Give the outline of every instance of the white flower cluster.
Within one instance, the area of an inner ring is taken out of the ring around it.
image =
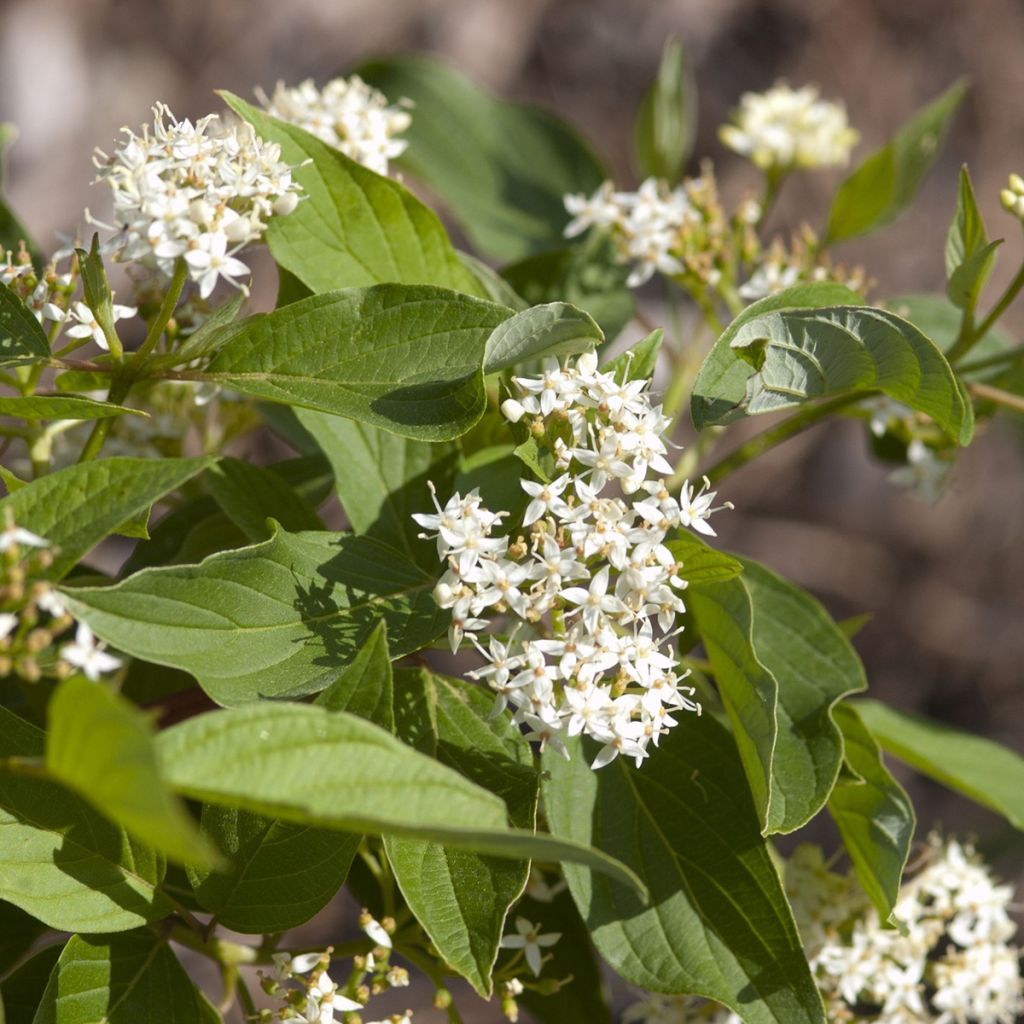
[[[184,259],[190,279],[198,284],[202,298],[210,295],[220,279],[242,288],[250,269],[235,256],[239,250],[262,237],[267,217],[290,213],[297,205],[300,186],[292,180],[292,168],[281,160],[280,146],[260,139],[249,124],[227,122],[212,114],[196,122],[176,120],[166,104],[155,105],[152,129],[145,125],[140,136],[125,128],[125,138],[110,157],[97,149],[98,179],[110,185],[119,233],[108,246],[120,261],[137,262],[171,276],[178,259]]]
[[[811,85],[795,90],[784,83],[778,83],[764,93],[745,93],[731,123],[720,128],[720,140],[730,149],[748,158],[762,170],[788,170],[794,168],[812,168],[845,164],[859,136],[849,125],[843,104],[820,100],[818,90]]]
[[[683,610],[681,568],[667,543],[670,531],[685,526],[709,535],[715,493],[685,484],[678,498],[669,493],[663,475],[671,472],[664,435],[670,422],[652,401],[646,380],[626,380],[600,369],[592,352],[564,366],[549,360],[541,376],[514,379],[522,397],[505,401],[501,410],[512,423],[529,417],[532,435],[550,448],[559,476],[547,483],[520,480],[531,500],[511,536],[494,534],[507,513],[488,511],[477,492],[454,496],[434,514],[413,516],[436,539],[439,556],[449,564],[434,593],[439,606],[452,610],[451,644],[454,651],[466,633],[488,663],[471,674],[497,690],[496,710],[512,705],[515,723],[528,726],[530,737],[566,753],[561,736],[589,735],[603,744],[592,766],[601,767],[623,754],[641,763],[680,711],[700,711],[678,668],[673,646],[676,618]],[[485,649],[477,636],[497,613],[518,620],[507,642],[491,636]]]
[[[1017,930],[1007,911],[1013,897],[1012,887],[997,884],[969,846],[932,836],[927,865],[905,885],[893,913],[901,928],[885,928],[852,879],[828,873],[817,851],[798,850],[787,866],[786,883],[810,960],[834,1020],[881,1021],[890,1024],[1012,1024],[1024,1010],[1024,981],[1021,976],[1021,951],[1010,942]]]
[[[319,91],[311,78],[293,88],[279,81],[271,97],[258,93],[264,109],[271,115],[299,126],[355,161],[382,175],[388,174],[388,161],[400,155],[407,146],[407,141],[395,137],[409,128],[411,118],[404,100],[397,105],[390,105],[384,94],[370,86],[357,76],[333,79]]]
[[[635,265],[626,283],[635,288],[647,281],[656,271],[669,275],[682,273],[685,267],[676,254],[679,244],[680,234],[687,225],[698,223],[700,218],[683,186],[671,191],[665,183],[650,177],[634,192],[615,191],[611,182],[606,182],[590,197],[580,194],[569,194],[564,197],[565,208],[573,218],[564,230],[565,237],[574,237],[593,227],[614,231],[622,260]]]

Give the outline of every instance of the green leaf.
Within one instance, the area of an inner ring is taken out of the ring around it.
[[[630,270],[619,258],[613,241],[607,233],[591,232],[571,245],[539,253],[505,267],[501,275],[528,303],[535,304],[562,300],[571,302],[594,317],[609,340],[616,338],[633,317],[635,306],[632,292],[625,283]]]
[[[602,957],[628,982],[652,991],[699,994],[726,1004],[749,1024],[825,1024],[821,1001],[770,853],[762,837],[741,764],[729,734],[710,716],[684,715],[640,770],[621,758],[607,767],[593,772],[576,743],[571,760],[544,758],[550,776],[543,789],[548,821],[554,833],[592,844],[634,867],[651,889],[649,907],[610,881],[566,865],[564,869],[574,899]]]
[[[162,860],[111,824],[76,795],[48,779],[11,774],[0,769],[0,859],[5,865],[0,875],[0,898],[13,903],[52,928],[64,931],[110,932],[127,930],[167,915],[171,908],[156,890],[165,870]],[[41,765],[45,747],[45,734],[0,706],[0,757],[30,758]]]
[[[484,361],[484,374],[490,374],[541,357],[554,357],[588,351],[604,341],[604,334],[590,315],[564,302],[552,302],[544,305],[536,305],[516,313],[496,327],[487,340]]]
[[[496,99],[438,61],[415,57],[405,57],[363,64],[358,73],[394,102],[406,97],[414,103],[413,123],[404,136],[410,145],[396,163],[428,186],[447,205],[475,246],[486,255],[505,262],[560,244],[562,230],[569,219],[562,202],[565,192],[593,192],[607,176],[595,157],[567,125],[542,110]]]
[[[526,309],[530,304],[515,291],[505,278],[481,260],[467,252],[459,251],[458,255],[463,264],[473,276],[482,291],[482,296],[498,304],[503,305],[515,310]]]
[[[18,524],[48,539],[54,548],[54,560],[47,573],[50,578],[60,579],[97,544],[124,524],[147,511],[154,503],[212,464],[212,458],[174,459],[150,459],[118,457],[74,465],[36,479],[0,501],[0,518],[9,512]]]
[[[393,733],[395,729],[393,676],[385,623],[382,619],[375,627],[352,661],[342,669],[341,674],[316,698],[315,703],[332,711],[345,711],[365,719]]]
[[[821,309],[780,309],[747,318],[735,331],[731,326],[712,350],[695,383],[692,402],[694,423],[699,427],[730,422],[739,417],[796,407],[806,401],[846,392],[879,391],[931,417],[959,443],[968,444],[973,431],[973,412],[950,366],[936,344],[913,325],[887,310],[858,306],[840,306]],[[722,374],[718,373],[725,365],[724,355],[715,356],[720,342],[726,337],[735,362]],[[743,395],[736,394],[743,376]],[[705,372],[714,359],[712,371]]]
[[[683,563],[678,575],[691,586],[708,584],[732,580],[744,570],[742,564],[731,556],[710,547],[691,533],[681,530],[676,537],[668,542],[667,546],[678,563]]]
[[[978,208],[967,167],[963,166],[960,173],[957,208],[947,235],[945,254],[946,271],[948,280],[947,294],[951,302],[959,308],[970,311],[975,308],[979,295],[994,264],[996,251],[1002,240],[989,243],[984,223]]]
[[[246,296],[240,292],[215,309],[195,332],[188,336],[178,348],[164,357],[159,356],[153,361],[156,366],[164,365],[164,359],[171,365],[183,365],[197,359],[210,357],[218,351],[222,341],[228,334],[225,329],[235,321],[245,302]]]
[[[0,976],[4,975],[23,958],[37,940],[47,929],[45,925],[13,904],[0,902]]]
[[[487,446],[474,452],[462,460],[450,492],[457,491],[463,495],[474,489],[478,489],[486,507],[508,512],[511,521],[518,521],[529,502],[529,497],[521,486],[523,461],[516,455],[513,444]],[[436,545],[431,545],[429,553],[435,568],[439,565]]]
[[[854,705],[864,723],[883,749],[904,761],[918,771],[1003,816],[1017,829],[1024,830],[1024,757],[997,743],[918,716],[898,711],[874,700],[860,700]]]
[[[64,947],[51,976],[32,1024],[212,1024],[221,1018],[192,983],[188,975],[164,940],[146,929],[109,937],[74,935]]]
[[[441,289],[418,286],[382,285],[313,296],[270,313],[251,316],[225,329],[231,335],[202,376],[248,395],[358,419],[403,435],[430,440],[448,440],[466,431],[478,420],[486,405],[481,371],[487,340],[494,328],[511,315],[506,308]]]
[[[344,287],[362,287],[384,282],[436,285],[476,295],[484,294],[473,277],[461,263],[438,217],[398,182],[370,171],[299,127],[274,119],[230,93],[220,94],[238,115],[253,125],[260,138],[280,144],[282,159],[294,167],[293,176],[303,187],[303,199],[290,215],[272,218],[265,237],[276,262],[315,292],[327,292]]]
[[[50,350],[46,335],[38,321],[21,300],[5,285],[0,282],[0,366],[34,363],[49,358]]]
[[[275,702],[215,711],[191,719],[161,733],[158,742],[169,782],[184,795],[214,803],[238,807],[290,821],[350,831],[424,838],[514,859],[534,856],[547,860],[580,862],[644,893],[633,871],[584,844],[508,827],[504,801],[377,727],[352,715],[306,704]]]
[[[438,609],[430,593],[436,581],[393,549],[372,539],[319,532],[292,534],[279,532],[264,543],[211,556],[200,564],[143,570],[112,587],[77,588],[67,592],[68,605],[76,617],[87,622],[97,634],[135,657],[189,671],[217,703],[228,705],[277,697],[295,698],[321,690],[335,678],[339,667],[351,659],[383,616],[387,624],[394,657],[412,652],[438,637],[447,627],[448,614]]]
[[[614,359],[600,366],[602,372],[615,374],[617,380],[624,382],[632,380],[652,378],[655,371],[664,333],[663,329],[658,328]]]
[[[216,850],[206,844],[188,811],[163,783],[154,745],[153,730],[148,718],[116,692],[77,675],[64,680],[57,688],[47,707],[48,725],[45,760],[49,776],[77,792],[111,820],[146,845],[181,863],[209,863],[217,858]]]
[[[436,545],[418,538],[419,528],[411,517],[413,513],[425,511],[430,505],[427,481],[431,480],[444,496],[453,479],[456,454],[454,447],[404,437],[367,424],[313,410],[297,409],[296,414],[300,422],[315,439],[333,468],[335,487],[351,526],[357,532],[391,545],[417,564],[434,574],[438,566]]]
[[[642,100],[634,126],[634,154],[636,164],[642,176],[660,178],[672,183],[679,179],[692,150],[696,129],[697,101],[696,84],[691,63],[685,56],[682,42],[676,37],[669,37],[664,46],[656,78]]]
[[[843,696],[865,689],[864,669],[844,634],[816,600],[752,560],[740,559],[744,575],[725,584],[691,587],[687,597],[714,669],[765,834],[791,832],[805,824],[824,806],[844,759],[841,735],[831,716],[834,706]]]
[[[76,395],[37,395],[23,397],[0,397],[0,415],[28,419],[57,420],[95,420],[127,414],[149,417],[144,411]]]
[[[286,531],[323,530],[324,524],[316,513],[272,468],[252,464],[238,459],[223,457],[208,471],[207,482],[213,497],[228,516],[252,541],[266,540],[273,531],[266,520],[275,519]]]
[[[189,876],[196,896],[205,911],[215,914],[220,925],[247,934],[267,934],[285,931],[308,921],[332,900],[346,879],[361,836],[289,822],[237,808],[205,804],[202,813],[202,831],[230,859],[230,867],[211,871],[189,869]]]
[[[0,996],[2,1000],[0,1007],[0,1021],[4,1024],[31,1024],[63,947],[59,942],[43,949],[23,964],[0,984]]]
[[[103,332],[111,351],[117,355],[121,353],[121,346],[114,323],[112,304],[112,294],[105,271],[100,250],[98,233],[94,233],[89,253],[79,247],[75,249],[81,274],[85,301]]]
[[[404,897],[443,959],[471,983],[480,996],[489,998],[492,991],[491,976],[509,907],[521,895],[528,877],[530,863],[485,856],[471,851],[413,839],[386,837],[387,854]],[[487,719],[493,702],[490,695],[480,688],[420,671],[402,671],[396,679],[402,704],[419,709],[418,719],[406,735],[416,739],[418,750],[428,750],[435,758],[504,800],[513,826],[526,830],[534,829],[539,788],[539,781],[529,746],[507,718],[491,724]]]
[[[891,922],[891,913],[897,899],[903,870],[908,858],[915,828],[915,817],[913,807],[906,793],[885,767],[879,747],[852,704],[843,703],[834,708],[833,717],[842,730],[846,762],[860,781],[838,780],[829,798],[828,810],[838,827],[845,847],[862,886],[871,899],[882,920]]]
[[[885,146],[868,156],[840,185],[831,207],[825,241],[830,244],[870,232],[893,220],[912,202],[923,179],[937,156],[950,123],[966,92],[966,82],[958,81],[934,101],[914,114]]]

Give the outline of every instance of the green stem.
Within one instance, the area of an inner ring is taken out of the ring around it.
[[[957,369],[962,374],[984,369],[1006,363],[1012,363],[1024,357],[1024,345],[1017,348],[1002,352],[995,355],[961,364]]]
[[[152,353],[159,341],[178,304],[188,275],[188,268],[183,258],[178,258],[169,286],[157,315],[151,323],[144,342],[133,356],[132,362],[137,368]]]
[[[79,464],[89,461],[98,456],[112,427],[116,417],[109,417],[96,421],[78,460]],[[115,378],[108,393],[107,402],[114,404],[121,404],[127,396],[134,382],[134,377],[129,367],[125,365]]]
[[[707,469],[704,474],[714,483],[770,449],[795,436],[826,417],[848,406],[877,394],[877,392],[857,392],[841,395],[817,405],[806,408],[746,442],[734,451]]]
[[[961,335],[946,355],[951,364],[956,362],[987,334],[1013,301],[1024,286],[1024,262],[999,300],[982,322],[972,330],[961,331]]]
[[[252,996],[244,979],[239,972],[236,976],[235,980],[236,984],[236,993],[247,1019],[256,1016],[258,1012]]]
[[[759,228],[763,225],[777,198],[783,182],[788,173],[788,168],[771,167],[765,171],[765,186],[760,201],[760,214],[754,227]]]
[[[966,386],[968,391],[973,395],[984,400],[987,400],[1019,413],[1024,413],[1024,398],[1002,389],[978,382],[968,382]]]

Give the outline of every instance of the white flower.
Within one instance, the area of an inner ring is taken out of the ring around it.
[[[101,674],[114,671],[121,667],[121,660],[105,652],[97,642],[89,626],[85,623],[78,623],[74,642],[63,645],[60,649],[60,658],[68,664],[81,670],[86,677],[92,681],[98,681]]]
[[[582,194],[568,194],[563,197],[564,206],[572,218],[563,231],[566,238],[572,238],[594,227],[605,229],[619,225],[624,221],[625,209],[615,192],[611,182],[606,180],[590,198]]]
[[[4,612],[0,614],[0,641],[6,640],[18,625],[19,621],[19,617],[14,613]]]
[[[90,307],[81,301],[76,301],[69,310],[69,320],[74,321],[73,325],[65,330],[66,335],[73,338],[91,338],[95,344],[105,351],[108,350],[108,342],[102,328],[98,323]],[[118,304],[112,304],[112,322],[136,316],[137,308]]]
[[[522,949],[528,964],[535,976],[540,974],[542,966],[542,949],[551,947],[556,944],[561,937],[560,933],[539,934],[540,925],[535,925],[519,915],[515,922],[516,934],[504,936],[500,942],[501,948],[512,949]]]
[[[378,946],[388,949],[392,949],[392,939],[390,935],[378,921],[372,917],[360,925],[367,936]]]
[[[227,249],[228,240],[225,232],[214,232],[202,236],[198,243],[198,247],[190,249],[185,253],[185,260],[188,265],[192,278],[199,285],[200,297],[204,299],[211,295],[221,277],[235,287],[242,287],[235,278],[249,277],[249,269],[247,265],[233,256]]]
[[[9,522],[0,534],[0,553],[4,553],[17,546],[44,548],[51,546],[49,541],[26,529],[16,526],[13,522]]]
[[[401,155],[408,143],[395,137],[408,129],[412,118],[405,107],[410,105],[406,100],[397,105],[389,105],[386,97],[357,76],[333,79],[319,91],[311,78],[293,88],[278,82],[271,97],[258,93],[264,107],[271,115],[298,125],[354,160],[382,175],[388,174],[388,160]]]
[[[681,524],[708,536],[716,536],[715,531],[707,521],[713,513],[722,509],[733,507],[728,502],[721,506],[713,507],[713,502],[718,492],[709,491],[710,482],[706,476],[700,491],[695,493],[695,488],[689,481],[685,482],[681,490],[679,515]]]
[[[795,90],[782,82],[763,93],[747,93],[742,96],[732,124],[720,128],[720,138],[725,145],[763,169],[812,168],[845,164],[859,134],[849,126],[844,105],[819,100],[817,88],[810,86]]]

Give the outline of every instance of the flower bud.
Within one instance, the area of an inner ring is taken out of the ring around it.
[[[278,198],[273,204],[272,209],[274,214],[280,216],[287,215],[294,211],[298,204],[299,198],[295,192],[288,192]]]
[[[500,408],[502,413],[506,419],[513,423],[518,423],[526,413],[526,411],[522,404],[515,399],[509,398],[502,403]]]

